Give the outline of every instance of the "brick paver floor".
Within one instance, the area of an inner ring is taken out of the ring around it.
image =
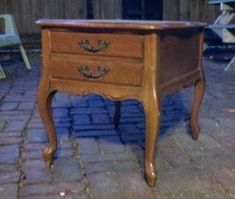
[[[11,60],[2,63],[6,72],[7,79],[0,81],[0,199],[55,199],[59,198],[74,199],[85,199],[89,198],[104,199],[168,199],[175,198],[194,199],[209,198],[214,199],[235,198],[235,73],[222,71],[225,65],[211,62],[205,59],[204,64],[207,82],[206,93],[200,114],[201,134],[198,141],[193,141],[188,131],[188,121],[192,96],[193,88],[188,88],[178,93],[167,96],[164,101],[159,141],[157,146],[156,161],[156,166],[158,170],[158,180],[154,189],[150,189],[145,182],[143,174],[143,166],[145,119],[142,105],[135,101],[129,100],[122,102],[122,113],[120,129],[116,131],[112,122],[113,109],[113,102],[93,94],[85,97],[71,96],[61,92],[56,95],[53,102],[53,108],[58,137],[59,145],[53,170],[49,170],[45,167],[41,154],[42,149],[47,145],[47,138],[38,111],[36,100],[36,91],[39,78],[39,71],[41,63],[40,53],[30,52],[30,59],[32,63],[32,71],[26,71],[20,58],[15,54]]]

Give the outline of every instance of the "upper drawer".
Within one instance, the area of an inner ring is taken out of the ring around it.
[[[59,32],[51,31],[51,51],[59,53],[74,53],[90,55],[94,55],[117,56],[124,57],[139,58],[143,58],[143,36],[137,35],[130,35],[99,33],[92,33],[70,32]]]

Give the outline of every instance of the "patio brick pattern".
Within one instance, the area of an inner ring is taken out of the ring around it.
[[[152,189],[146,185],[143,174],[144,143],[145,119],[142,106],[137,101],[129,100],[123,101],[120,129],[115,130],[112,120],[114,109],[113,102],[93,94],[83,97],[73,96],[60,92],[56,94],[53,103],[53,111],[58,137],[58,149],[53,170],[47,169],[42,159],[41,151],[47,144],[47,137],[39,115],[36,102],[37,86],[39,78],[41,59],[40,52],[30,52],[29,57],[32,63],[32,71],[26,71],[20,58],[16,55],[10,60],[4,63],[7,79],[0,81],[0,199],[55,199],[59,198],[82,199],[94,198],[99,199],[150,199],[154,198],[159,199],[183,198],[198,199],[202,198],[225,199],[235,199],[235,89],[235,75],[234,71],[226,72],[222,71],[225,64],[217,63],[204,59],[204,64],[207,83],[206,92],[200,114],[199,120],[201,127],[201,134],[198,141],[193,141],[189,133],[188,124],[193,88],[189,87],[180,92],[167,96],[164,100],[160,131],[160,135],[157,146],[156,159],[156,166],[158,170],[156,187]]]

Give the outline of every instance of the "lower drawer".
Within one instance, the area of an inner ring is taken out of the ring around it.
[[[57,78],[77,80],[83,81],[87,81],[107,83],[127,85],[138,86],[142,85],[142,76],[143,64],[141,63],[123,62],[119,61],[107,60],[87,60],[83,59],[79,60],[68,59],[52,58],[49,62],[49,66],[51,73],[52,77],[57,77]]]

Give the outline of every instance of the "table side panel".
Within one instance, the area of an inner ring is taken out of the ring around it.
[[[196,29],[188,30],[164,31],[160,33],[159,52],[160,56],[159,57],[159,82],[160,86],[166,85],[177,84],[178,81],[181,84],[186,84],[188,80],[187,75],[191,80],[194,73],[198,77],[192,78],[195,79],[199,77],[199,73],[201,66],[201,52],[202,48],[201,41],[201,30]],[[173,86],[176,87],[176,85]]]

